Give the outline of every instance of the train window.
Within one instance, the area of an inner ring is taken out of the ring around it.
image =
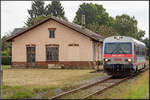
[[[140,47],[136,46],[136,55],[139,56],[139,48]]]
[[[146,50],[144,48],[144,57],[146,54]]]
[[[138,48],[136,46],[136,55],[138,55]]]
[[[139,50],[139,56],[144,56],[145,55],[145,51],[143,47],[140,47]]]
[[[142,56],[145,56],[145,50],[146,49],[142,48]]]
[[[106,54],[131,54],[132,52],[132,47],[131,43],[121,43],[117,42],[119,43],[105,43],[105,47],[104,52]]]
[[[141,48],[139,46],[139,56],[141,56]]]
[[[143,48],[141,48],[141,56],[143,56]]]
[[[142,56],[142,48],[140,46],[140,56]]]
[[[142,48],[142,57],[144,54],[144,50],[143,49],[145,48]]]

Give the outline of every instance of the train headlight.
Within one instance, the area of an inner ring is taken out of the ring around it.
[[[107,62],[109,60],[107,58],[103,60]]]
[[[121,38],[118,36],[115,38],[118,40]]]
[[[127,59],[128,63],[129,62],[133,61],[131,59]]]
[[[110,61],[110,59],[105,58],[104,61],[106,62]]]

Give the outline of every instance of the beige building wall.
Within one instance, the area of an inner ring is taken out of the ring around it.
[[[12,44],[12,62],[26,62],[26,44],[35,44],[36,46],[36,61],[46,61],[46,49],[45,45],[48,44],[59,44],[59,61],[93,61],[93,53],[92,40],[88,37],[61,24],[53,20],[50,20],[23,34],[18,37],[14,38]],[[56,28],[55,33],[55,38],[49,38],[49,32],[48,28]],[[69,44],[73,44],[71,43],[79,44],[79,48],[78,46],[73,47],[67,45]]]

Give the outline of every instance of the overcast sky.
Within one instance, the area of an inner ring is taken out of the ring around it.
[[[138,28],[144,30],[146,33],[145,37],[149,37],[149,8],[148,1],[61,1],[62,5],[63,6],[65,11],[65,15],[68,19],[71,23],[72,22],[79,7],[79,5],[83,3],[83,2],[90,3],[95,3],[103,5],[103,6],[109,14],[110,16],[114,17],[117,15],[127,14],[131,16],[134,16],[138,21]],[[1,34],[2,36],[7,33],[11,31],[13,31],[14,28],[18,28],[23,26],[25,25],[24,23],[27,19],[28,14],[27,9],[30,9],[31,7],[31,1],[2,1],[1,4]],[[51,2],[52,1],[45,1],[45,5]]]

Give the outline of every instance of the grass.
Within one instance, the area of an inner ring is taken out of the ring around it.
[[[20,91],[22,92],[18,92],[10,97],[10,98],[14,99],[18,98],[17,99],[27,98],[31,98],[32,96],[32,92],[26,91]]]
[[[10,69],[12,67],[9,65],[2,65],[2,69]]]
[[[145,78],[145,75],[142,79],[142,81],[137,82],[136,88],[135,85],[131,90],[130,88],[130,92],[127,94],[129,95],[123,98],[128,99],[148,99],[149,97],[149,80],[146,78]],[[148,74],[146,74],[146,77],[149,77],[148,76]]]
[[[147,72],[142,73],[134,78],[133,79],[129,79],[129,80],[118,85],[111,89],[107,90],[102,94],[94,96],[91,98],[98,99],[148,99],[149,97],[149,71],[145,71]]]
[[[3,70],[2,98],[19,98],[17,99],[25,98],[32,98],[36,96],[38,94],[43,92],[47,92],[40,97],[43,98],[47,98],[57,94],[58,93],[54,91],[59,88],[62,91],[67,91],[74,88],[78,87],[83,84],[83,81],[90,80],[96,77],[103,75],[103,73],[89,73],[95,70],[91,70],[67,69],[10,69],[12,68],[8,65],[4,65],[6,66],[2,66]],[[142,81],[146,83],[136,83],[142,80],[148,80],[148,75],[147,73],[146,77],[140,76],[139,79],[137,78],[128,82],[123,83],[123,86],[122,84],[110,91],[107,91],[106,94],[99,96],[93,97],[96,98],[121,98],[141,98],[137,96],[140,95],[142,99],[143,98],[147,98],[145,94],[149,92],[149,90],[145,90],[149,87],[148,81]],[[138,84],[144,84],[142,85],[136,85]],[[141,91],[141,93],[139,92],[136,91]],[[135,87],[133,85],[134,83]]]
[[[3,76],[2,97],[5,98],[32,98],[34,97],[41,92],[48,92],[42,96],[41,98],[47,98],[50,96],[56,95],[56,92],[53,90],[60,88],[62,92],[63,91],[66,91],[72,88],[74,88],[83,84],[82,82],[86,80],[89,80],[99,76],[103,74],[101,73],[89,73],[94,70],[81,70],[71,69],[73,70],[67,69],[3,69]],[[75,83],[79,83],[80,84],[78,84]]]
[[[74,70],[76,69],[72,70],[60,69],[56,70],[55,68],[55,70],[51,69],[3,69],[3,82],[4,84],[12,86],[17,85],[21,86],[28,85],[32,85],[36,86],[36,85],[40,86],[39,85],[43,86],[44,84],[44,86],[53,85],[60,85],[66,83],[66,84],[68,83],[77,81],[82,79],[91,78],[96,75],[97,77],[98,75],[98,73],[93,74],[88,72],[90,72],[93,70]],[[85,77],[80,77],[82,76],[87,76]]]

